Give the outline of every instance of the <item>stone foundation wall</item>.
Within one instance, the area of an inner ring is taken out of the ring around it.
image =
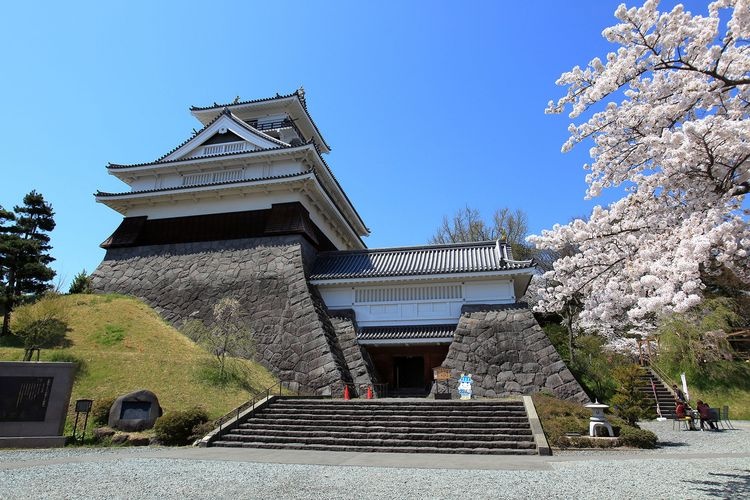
[[[547,389],[560,398],[588,403],[588,397],[558,354],[526,305],[520,304],[489,306],[464,306],[449,352],[442,366],[451,368],[454,381],[464,372],[472,374],[474,394],[479,397],[499,397],[517,394],[529,394]],[[455,383],[451,390],[456,390]]]
[[[255,357],[280,378],[304,389],[322,393],[339,390],[342,381],[351,382],[351,377],[333,326],[325,313],[324,304],[316,290],[308,284],[305,275],[305,258],[314,255],[314,250],[300,235],[109,249],[104,260],[92,275],[94,289],[99,292],[114,292],[136,296],[148,303],[166,320],[178,327],[187,319],[209,320],[214,303],[228,295],[239,300],[244,312],[243,319],[253,332],[256,348]]]
[[[349,370],[358,391],[361,385],[371,385],[377,381],[374,377],[375,370],[367,352],[357,341],[357,329],[356,325],[355,314],[353,310],[336,310],[328,313],[337,335],[338,341],[345,358]]]

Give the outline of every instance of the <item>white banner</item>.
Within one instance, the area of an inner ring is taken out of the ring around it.
[[[682,388],[685,396],[685,400],[688,401],[690,400],[686,379],[686,375],[683,371],[681,374]]]

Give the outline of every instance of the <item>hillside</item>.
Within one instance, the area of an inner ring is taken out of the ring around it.
[[[116,295],[69,295],[56,298],[64,303],[69,314],[69,347],[58,349],[42,349],[41,361],[65,353],[85,361],[85,370],[76,380],[73,390],[72,401],[78,398],[100,399],[113,397],[139,389],[148,389],[156,393],[165,412],[199,405],[204,407],[212,418],[220,416],[248,399],[248,392],[235,387],[215,387],[202,380],[201,367],[213,359],[207,352],[165,322],[149,306],[134,298]],[[273,375],[258,363],[242,360],[252,391],[259,391],[275,383]],[[23,355],[23,348],[0,347],[0,360],[21,360]]]

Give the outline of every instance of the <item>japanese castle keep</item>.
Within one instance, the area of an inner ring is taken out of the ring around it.
[[[524,294],[534,270],[534,262],[514,260],[508,245],[501,241],[446,245],[368,249],[361,239],[370,232],[324,158],[330,149],[308,112],[303,90],[285,96],[190,109],[203,127],[182,144],[155,161],[129,165],[109,164],[106,170],[130,187],[119,193],[98,192],[95,199],[123,215],[121,225],[101,244],[107,255],[92,276],[96,291],[130,294],[143,299],[175,326],[190,318],[209,319],[213,305],[226,295],[238,298],[256,343],[256,358],[287,383],[322,394],[340,391],[343,383],[388,385],[389,393],[434,393],[433,367],[450,367],[454,380],[463,372],[473,374],[475,396],[493,397],[548,390],[565,399],[588,399],[520,298]]]

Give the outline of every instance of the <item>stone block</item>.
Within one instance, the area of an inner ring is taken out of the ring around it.
[[[521,387],[519,383],[515,381],[511,380],[512,381],[507,381],[504,386],[504,387],[507,392],[514,393],[520,393],[521,391]]]
[[[162,409],[159,404],[157,396],[153,392],[146,390],[139,390],[121,396],[117,398],[110,409],[109,413],[108,426],[114,429],[130,432],[140,431],[152,428],[157,420],[163,413]]]
[[[548,377],[545,383],[545,387],[552,389],[554,389],[564,384],[560,376],[556,373],[554,373]]]
[[[533,385],[534,381],[535,375],[534,373],[516,373],[514,377],[519,384],[523,386],[529,386]]]
[[[523,373],[536,373],[540,371],[540,368],[539,363],[535,362],[530,362],[528,363],[524,363],[522,369]]]

